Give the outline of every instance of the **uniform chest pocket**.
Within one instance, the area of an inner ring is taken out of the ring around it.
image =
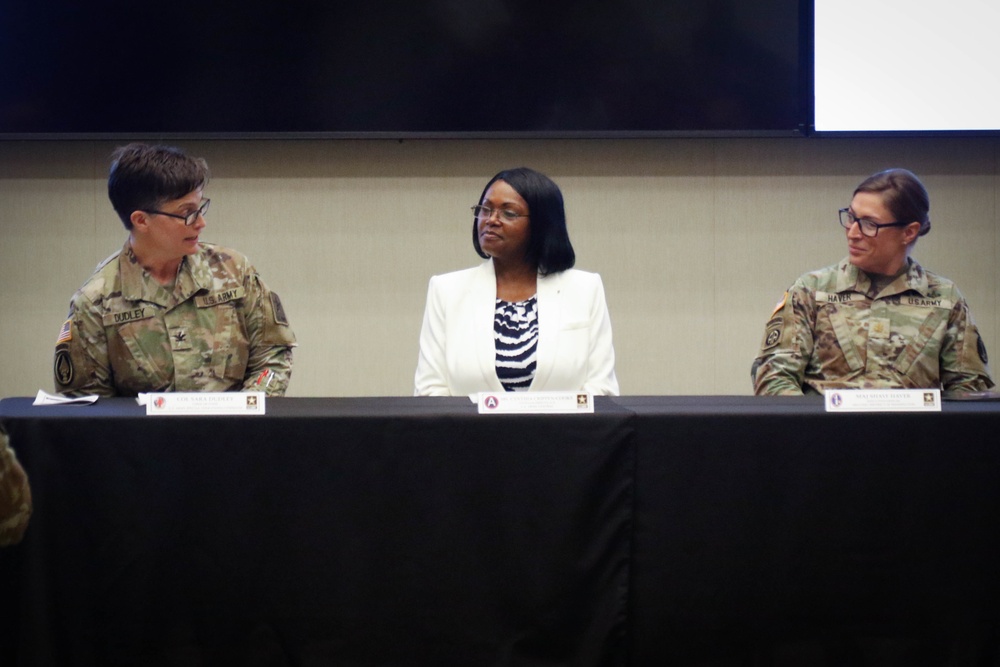
[[[869,310],[849,304],[824,304],[818,309],[813,346],[813,358],[822,360],[822,371],[826,376],[847,376],[863,369],[866,362],[864,352],[865,328]]]
[[[165,390],[171,383],[174,367],[169,340],[164,322],[150,306],[126,311],[110,313],[104,316],[104,324],[107,334],[109,361],[118,387],[135,392]]]
[[[212,339],[203,341],[203,354],[208,357],[211,371],[217,377],[240,382],[244,377],[248,363],[249,351],[249,341],[245,323],[239,301],[230,301],[219,304],[202,306],[196,310],[202,331],[209,332]]]
[[[915,362],[923,356],[933,357],[934,361],[932,365],[936,367],[939,354],[941,337],[937,332],[947,325],[947,318],[950,310],[945,308],[931,308],[927,314],[922,320],[918,318],[909,318],[905,321],[900,323],[893,323],[894,335],[899,335],[905,343],[905,347],[893,362],[893,367],[902,374],[907,374]]]

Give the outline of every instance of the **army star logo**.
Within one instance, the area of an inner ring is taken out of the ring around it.
[[[182,343],[186,341],[186,333],[183,329],[178,331],[174,334],[174,338],[177,343]]]

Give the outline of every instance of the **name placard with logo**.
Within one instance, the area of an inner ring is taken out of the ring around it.
[[[826,412],[941,412],[941,394],[939,389],[829,389],[824,391]]]
[[[186,415],[265,415],[265,393],[261,392],[167,392],[139,394],[138,402],[145,405],[147,415],[167,416]]]
[[[593,396],[590,392],[480,392],[472,397],[477,402],[479,414],[566,414],[577,413],[581,414],[594,413]]]

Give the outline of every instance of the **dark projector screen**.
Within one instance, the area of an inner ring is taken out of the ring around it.
[[[799,0],[378,0],[351,2],[298,0],[215,3],[54,0],[50,2],[6,2],[0,8],[0,137],[183,135],[478,136],[583,136],[737,134],[792,135],[802,132]]]

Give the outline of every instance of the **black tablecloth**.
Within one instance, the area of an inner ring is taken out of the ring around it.
[[[0,665],[537,665],[996,664],[1000,605],[1000,460],[998,403],[946,403],[943,413],[826,414],[820,400],[740,397],[598,397],[593,415],[479,415],[467,399],[367,398],[269,399],[264,417],[148,417],[131,399],[103,399],[93,406],[31,407],[29,398],[0,400],[0,419],[31,478],[36,510],[23,544],[0,551]]]
[[[630,399],[629,405],[637,414],[636,538],[633,547],[633,660],[638,665],[1000,665],[1000,437],[1000,404],[945,403],[943,413],[824,413],[821,399],[728,399]]]

